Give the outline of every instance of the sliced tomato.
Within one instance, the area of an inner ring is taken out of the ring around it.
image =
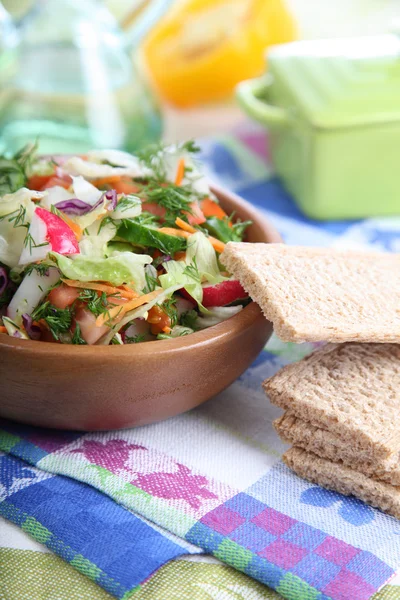
[[[227,280],[214,285],[203,285],[203,299],[202,303],[204,307],[208,308],[220,306],[225,306],[235,301],[249,297],[248,295],[238,280]],[[183,288],[179,291],[184,297],[194,302],[193,298]]]
[[[114,181],[109,184],[113,186],[111,187],[116,190],[117,194],[125,194],[127,195],[132,194],[136,194],[140,191],[140,187],[134,182],[133,182],[131,178],[124,176],[122,176],[118,181]]]
[[[41,207],[36,207],[34,215],[35,218],[39,218],[45,225],[47,230],[46,237],[47,241],[50,242],[52,252],[53,251],[62,254],[80,254],[80,249],[74,232],[63,219],[48,210]],[[31,227],[34,222],[33,218],[31,222]]]
[[[191,213],[187,213],[187,215],[188,221],[190,225],[199,225],[205,222],[206,220],[205,216],[202,211],[198,202],[197,201],[192,203],[191,203],[190,207],[191,209]]]
[[[64,309],[73,304],[74,301],[77,300],[81,290],[68,286],[62,283],[61,285],[53,289],[50,293],[48,297],[49,302],[55,307],[60,309]]]
[[[145,211],[150,213],[162,219],[164,219],[166,213],[166,209],[163,207],[155,203],[144,201],[146,202],[142,202],[142,211]]]
[[[53,176],[53,174],[49,174],[51,175],[33,175],[29,178],[27,182],[26,187],[32,190],[40,191],[40,190],[44,189],[44,187]]]
[[[59,186],[68,189],[72,184],[72,179],[68,174],[65,174],[61,175],[55,175],[49,178],[48,181],[39,189],[44,190],[52,187]]]
[[[93,313],[83,306],[77,308],[75,315],[75,322],[79,324],[79,326],[82,338],[86,341],[87,344],[91,345],[95,343],[106,333],[111,330],[109,329],[108,325],[96,326],[96,317]]]
[[[210,198],[206,198],[201,201],[201,209],[205,217],[217,217],[218,219],[222,219],[228,216],[225,211],[221,207],[221,206]]]

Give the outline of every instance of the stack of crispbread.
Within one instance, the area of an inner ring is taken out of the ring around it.
[[[262,385],[273,403],[286,411],[274,424],[281,438],[292,446],[283,457],[289,467],[306,479],[345,494],[352,494],[400,519],[400,357],[400,339],[400,257],[396,255],[337,251],[328,249],[286,247],[280,244],[228,244],[220,260],[238,279],[272,322],[278,335],[286,341],[322,341],[343,343],[327,344],[300,362],[287,366]]]

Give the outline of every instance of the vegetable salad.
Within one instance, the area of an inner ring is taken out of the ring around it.
[[[93,151],[84,156],[56,157],[50,160],[37,156],[35,147],[26,147],[12,158],[0,157],[0,333],[19,338],[71,344],[128,344],[184,336],[219,323],[240,311],[249,299],[239,282],[229,275],[219,261],[219,255],[228,241],[241,241],[250,222],[241,222],[226,214],[210,190],[196,160],[197,147],[192,141],[184,144],[165,147],[160,145],[147,148],[135,156],[116,150]]]

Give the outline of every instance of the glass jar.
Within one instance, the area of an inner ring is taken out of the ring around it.
[[[158,140],[162,131],[160,112],[155,100],[133,63],[123,35],[111,13],[97,0],[39,0],[20,24],[17,69],[12,81],[7,99],[0,111],[0,151],[14,152],[27,143],[37,139],[41,153],[83,153],[92,148],[116,148],[133,151],[147,143]]]
[[[3,89],[3,88],[11,78],[14,72],[16,63],[16,49],[18,41],[18,35],[17,30],[10,16],[3,6],[0,1],[0,88]]]

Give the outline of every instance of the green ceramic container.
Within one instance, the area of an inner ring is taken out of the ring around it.
[[[268,128],[270,133],[270,148],[277,173],[304,213],[315,219],[354,219],[372,216],[400,214],[400,36],[388,35],[350,39],[324,40],[291,43],[273,48],[268,54],[268,74],[258,79],[242,82],[237,89],[237,97],[245,112]]]

